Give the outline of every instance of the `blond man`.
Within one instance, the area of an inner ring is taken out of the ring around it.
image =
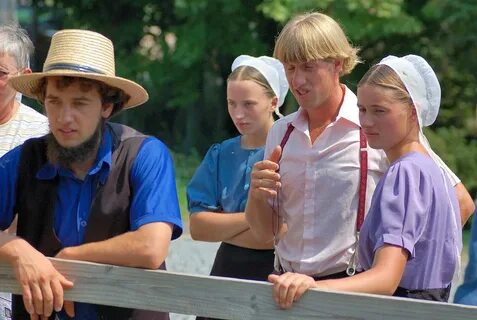
[[[358,234],[373,192],[380,177],[388,166],[383,152],[368,148],[359,123],[356,94],[339,81],[341,77],[351,72],[359,60],[357,49],[351,45],[339,24],[329,16],[315,12],[300,15],[292,19],[282,30],[276,41],[274,56],[284,64],[290,88],[300,107],[298,111],[276,122],[268,135],[265,151],[265,160],[256,164],[253,169],[248,203],[246,209],[246,216],[255,235],[264,241],[275,240],[276,258],[276,274],[270,276],[268,280],[274,283],[274,299],[283,308],[290,307],[298,292],[303,293],[309,278],[301,275],[311,276],[316,280],[345,277],[354,274],[358,266],[356,247]],[[455,185],[461,201],[462,219],[464,223],[473,210],[472,200],[458,178],[446,167]]]

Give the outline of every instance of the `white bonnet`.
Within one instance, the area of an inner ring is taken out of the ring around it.
[[[266,56],[255,57],[247,55],[241,55],[236,58],[232,64],[231,69],[233,71],[237,68],[241,66],[250,66],[256,69],[263,75],[278,98],[278,103],[277,107],[279,107],[283,104],[289,88],[283,64],[278,60],[274,58]]]
[[[382,59],[378,64],[386,65],[392,68],[398,75],[401,80],[404,84],[411,97],[417,112],[419,124],[422,127],[429,126],[435,121],[439,111],[441,95],[441,89],[436,75],[432,68],[423,57],[415,55],[407,55],[402,57],[398,57],[390,55]]]

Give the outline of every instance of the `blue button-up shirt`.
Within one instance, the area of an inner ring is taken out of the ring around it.
[[[163,222],[170,223],[174,226],[173,239],[177,238],[182,233],[182,225],[176,189],[174,169],[172,159],[166,146],[156,138],[150,137],[143,142],[129,173],[133,192],[130,213],[131,232],[150,222]],[[108,128],[104,133],[102,141],[98,151],[96,160],[83,180],[76,178],[72,171],[66,168],[47,163],[37,172],[36,178],[47,180],[59,177],[59,184],[57,190],[55,213],[55,232],[63,247],[77,246],[83,243],[85,231],[89,221],[90,209],[97,186],[105,183],[110,171],[112,152],[112,135]],[[0,229],[4,231],[11,223],[15,215],[13,209],[16,199],[16,183],[22,146],[19,146],[3,156],[0,160]],[[76,319],[95,319],[95,312],[91,305],[75,303]]]

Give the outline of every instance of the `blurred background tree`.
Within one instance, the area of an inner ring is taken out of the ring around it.
[[[118,115],[115,120],[157,136],[166,142],[172,150],[200,159],[210,144],[238,134],[228,116],[225,101],[225,85],[232,61],[238,54],[271,55],[276,36],[288,19],[299,12],[316,10],[329,14],[341,24],[352,42],[360,47],[364,63],[358,66],[352,74],[343,80],[352,90],[369,66],[389,54],[400,55],[415,53],[424,56],[435,69],[441,82],[443,95],[441,112],[438,121],[427,132],[434,148],[462,179],[473,195],[477,192],[476,104],[477,100],[477,22],[477,2],[473,0],[247,0],[117,0],[113,2],[94,0],[18,0],[21,24],[34,36],[37,48],[35,68],[39,70],[45,57],[51,35],[58,28],[87,28],[101,32],[113,40],[116,52],[117,74],[134,79],[145,86],[151,95],[147,105]],[[290,93],[283,111],[287,114],[297,109],[296,103]]]

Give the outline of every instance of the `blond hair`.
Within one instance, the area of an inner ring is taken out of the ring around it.
[[[412,105],[412,99],[404,84],[397,73],[390,67],[383,64],[375,65],[369,69],[358,83],[358,88],[365,85],[377,86],[391,91],[393,99],[399,102],[407,104]]]
[[[277,38],[274,51],[274,57],[284,63],[300,63],[324,59],[339,59],[343,60],[343,69],[339,75],[349,74],[354,68],[357,63],[361,62],[358,56],[358,48],[352,46],[349,42],[344,32],[338,23],[330,17],[324,14],[316,12],[298,15],[288,22],[282,30]]]

